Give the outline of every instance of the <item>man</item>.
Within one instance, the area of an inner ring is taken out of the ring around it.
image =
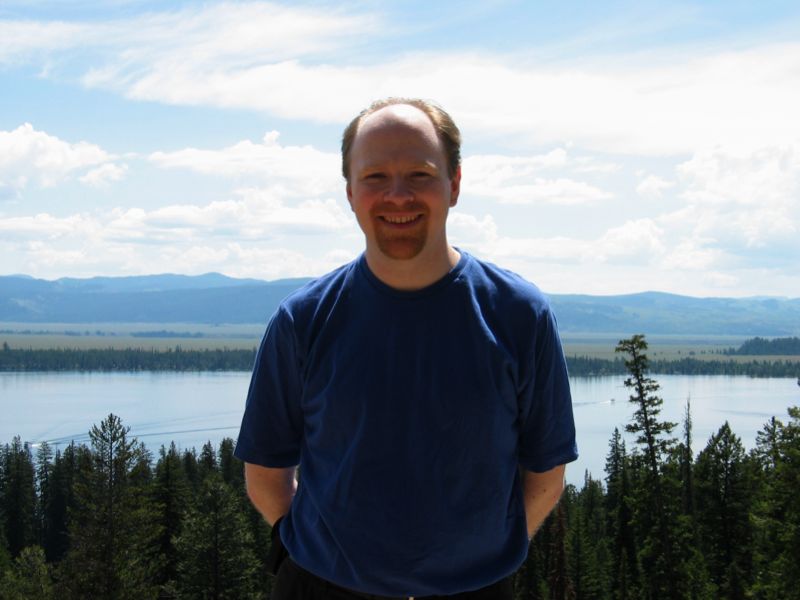
[[[564,464],[577,458],[567,373],[553,317],[541,292],[518,276],[478,260],[448,244],[445,221],[461,190],[460,133],[448,114],[431,102],[396,98],[376,102],[353,120],[343,135],[342,156],[348,201],[366,238],[366,250],[358,259],[303,287],[285,299],[270,322],[257,358],[235,455],[245,461],[249,498],[275,530],[274,544],[289,553],[278,569],[272,598],[375,598],[396,597],[511,598],[510,575],[523,563],[531,537],[563,491]],[[295,481],[296,465],[300,465],[299,486]]]

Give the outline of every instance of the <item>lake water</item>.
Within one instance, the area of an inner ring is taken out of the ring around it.
[[[0,373],[0,443],[8,443],[15,434],[32,443],[46,441],[60,448],[72,441],[88,443],[88,429],[112,412],[120,416],[131,432],[155,453],[161,445],[174,440],[181,448],[200,447],[209,440],[216,444],[224,437],[236,437],[249,381],[249,373],[237,372],[211,373]],[[753,447],[757,432],[772,415],[787,421],[786,407],[800,405],[800,389],[794,379],[760,379],[724,376],[674,376],[657,376],[664,401],[662,417],[678,423],[675,432],[679,436],[686,399],[691,399],[695,454],[702,449],[710,436],[727,420],[748,449]],[[579,486],[587,468],[595,478],[602,478],[608,443],[615,426],[622,431],[634,412],[621,376],[571,379],[580,458],[567,468],[568,481]]]

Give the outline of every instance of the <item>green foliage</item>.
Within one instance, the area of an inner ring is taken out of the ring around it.
[[[180,535],[183,522],[189,505],[192,492],[180,455],[173,441],[168,450],[161,446],[159,459],[156,467],[153,488],[153,497],[158,507],[158,522],[160,531],[157,540],[159,554],[163,559],[162,568],[156,579],[161,586],[174,585],[177,578],[178,553],[174,545],[174,539]]]
[[[30,349],[10,348],[0,353],[0,371],[226,371],[251,371],[254,361],[256,349],[239,349],[225,348],[194,350],[183,349],[179,346],[162,350],[100,348]],[[650,362],[650,372],[662,374],[705,375],[745,375],[755,377],[797,377],[800,373],[800,363],[789,360],[723,360],[711,359],[701,360],[690,357],[675,359],[658,359]],[[572,355],[567,357],[568,370],[572,376],[622,375],[627,372],[624,362],[617,358],[613,360],[602,358]]]
[[[745,355],[783,355],[787,356],[792,355],[800,355],[800,337],[790,337],[770,339],[755,337],[744,342],[738,349],[729,351],[728,354]]]
[[[674,440],[662,436],[670,434],[676,423],[658,420],[663,400],[656,393],[660,388],[658,382],[647,376],[650,361],[645,353],[648,347],[644,335],[636,335],[619,343],[615,351],[627,354],[628,358],[624,361],[630,375],[624,382],[625,386],[633,390],[629,400],[636,406],[632,422],[626,426],[626,431],[637,435],[636,441],[644,448],[652,475],[656,475],[663,454],[669,451]]]
[[[754,558],[755,582],[753,589],[753,596],[772,600],[800,598],[800,504],[800,408],[792,406],[789,410],[790,422],[785,425],[776,420],[771,420],[758,437],[758,447],[753,454],[762,466],[759,493],[752,514],[755,531]]]
[[[9,552],[12,557],[17,557],[24,548],[35,543],[36,539],[35,517],[36,513],[35,471],[30,447],[17,436],[0,450],[0,511],[3,515],[4,527],[4,535]]]
[[[660,387],[659,383],[648,376],[649,361],[645,352],[648,346],[643,334],[619,342],[616,351],[626,354],[625,364],[630,376],[624,380],[625,386],[631,389],[630,401],[636,408],[631,421],[626,427],[626,431],[635,434],[639,454],[634,455],[631,466],[633,484],[630,499],[633,510],[632,519],[637,532],[637,559],[640,571],[640,594],[645,598],[679,597],[685,594],[685,562],[692,553],[691,548],[686,546],[680,525],[680,510],[681,486],[676,473],[678,465],[666,462],[675,447],[676,440],[669,436],[676,424],[658,419],[663,401],[657,394]]]
[[[166,351],[145,350],[138,348],[116,349],[8,349],[0,353],[0,371],[236,371],[250,371],[254,363],[256,350],[224,349],[184,350],[178,346]]]
[[[696,524],[698,528],[700,547],[710,570],[712,581],[725,597],[735,599],[744,598],[752,570],[752,533],[749,517],[752,499],[752,482],[745,452],[740,440],[725,422],[710,439],[704,450],[699,453],[695,470],[697,506]]]
[[[21,551],[10,569],[6,570],[4,574],[0,579],[0,598],[19,600],[49,600],[55,597],[51,568],[47,563],[43,549],[38,546],[29,546]]]
[[[159,531],[155,516],[155,508],[143,482],[132,476],[141,465],[141,447],[127,436],[128,430],[116,415],[111,414],[97,426],[93,426],[89,433],[92,447],[92,465],[75,484],[75,509],[70,516],[70,549],[62,566],[64,591],[69,598],[155,598],[157,593],[156,580],[160,559],[156,542]]]
[[[181,598],[212,600],[230,599],[243,600],[258,598],[256,574],[260,567],[254,551],[253,541],[243,509],[237,496],[222,480],[218,473],[208,475],[203,484],[197,505],[188,512],[181,534],[175,541],[175,547],[180,559],[178,565],[178,580]]]
[[[659,419],[658,383],[649,377],[645,338],[632,338],[628,360],[631,395],[637,409],[628,429],[637,441],[628,450],[619,429],[610,437],[604,484],[587,474],[580,490],[571,485],[529,546],[528,557],[514,579],[515,599],[594,599],[633,600],[657,598],[792,600],[800,597],[800,411],[790,407],[788,424],[771,418],[757,436],[757,447],[748,454],[726,422],[695,459],[692,448],[691,416],[688,404],[681,441],[670,438],[672,425]],[[226,438],[216,447],[209,442],[199,450],[161,447],[155,459],[144,446],[131,439],[118,417],[111,415],[90,431],[91,447],[73,444],[55,452],[43,445],[34,454],[17,438],[0,449],[0,598],[269,598],[271,579],[264,576],[262,562],[269,550],[269,528],[245,497],[242,463],[234,455],[235,441]],[[5,536],[13,534],[15,552]]]

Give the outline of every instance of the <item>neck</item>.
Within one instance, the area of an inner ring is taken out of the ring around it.
[[[404,260],[393,259],[385,256],[379,250],[367,247],[366,254],[367,264],[374,275],[386,285],[399,290],[412,291],[424,288],[434,283],[443,277],[458,263],[461,254],[452,247],[447,244],[442,251],[430,254],[424,253],[412,259]]]

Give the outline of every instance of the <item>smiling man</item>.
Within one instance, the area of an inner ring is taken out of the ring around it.
[[[351,122],[343,135],[342,158],[348,200],[367,241],[361,257],[305,286],[284,300],[269,324],[256,361],[236,453],[245,463],[249,497],[273,528],[274,599],[422,598],[501,599],[512,597],[511,575],[523,563],[530,538],[556,503],[563,489],[564,465],[577,457],[567,372],[553,314],[539,290],[515,274],[479,260],[448,244],[446,225],[449,209],[457,204],[461,183],[460,132],[446,111],[427,101],[391,98],[374,103]]]

